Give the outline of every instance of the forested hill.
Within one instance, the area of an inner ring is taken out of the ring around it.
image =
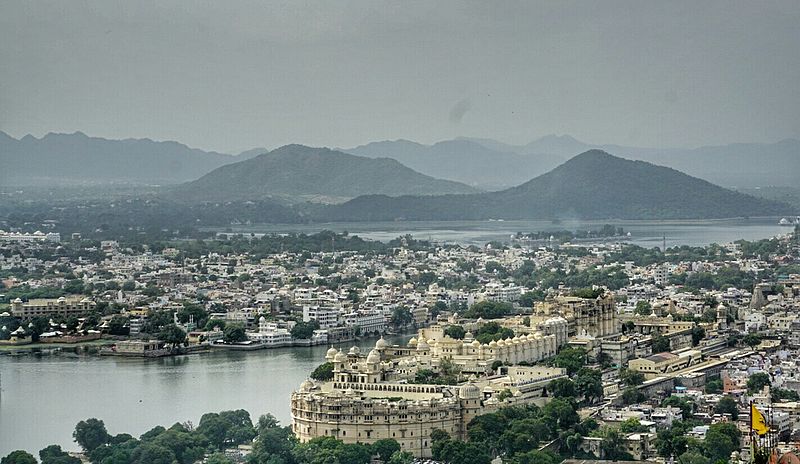
[[[474,188],[456,182],[437,179],[419,173],[391,159],[385,158],[374,159],[347,154],[325,148],[315,148],[299,145],[288,145],[247,160],[221,167],[194,181],[176,187],[171,193],[177,198],[199,201],[221,201],[278,199],[291,203],[310,201],[326,203],[345,201],[364,194],[406,195],[410,194],[423,195],[476,192]]]
[[[516,187],[497,192],[467,195],[449,195],[425,198],[413,196],[390,198],[383,196],[362,197],[320,212],[321,219],[342,221],[387,220],[405,219],[410,220],[508,219],[554,219],[563,218],[596,219],[612,218],[623,219],[693,219],[780,215],[792,212],[792,208],[785,204],[758,198],[729,190],[672,169],[641,161],[633,161],[613,156],[600,150],[590,150],[573,158],[549,172]]]

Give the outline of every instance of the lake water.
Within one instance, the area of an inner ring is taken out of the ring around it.
[[[90,356],[70,357],[51,354],[12,356],[0,354],[0,458],[16,449],[25,449],[34,454],[49,444],[58,444],[67,449],[78,449],[71,436],[77,422],[92,417],[102,419],[111,434],[128,433],[137,436],[157,425],[169,426],[177,422],[191,421],[196,425],[203,413],[237,409],[248,409],[254,422],[262,414],[270,412],[286,426],[290,420],[289,396],[318,364],[323,363],[327,345],[307,348],[285,348],[246,352],[214,352],[170,358],[142,359]],[[386,338],[391,343],[405,343],[411,336]],[[374,347],[375,339],[357,343],[363,349]]]
[[[605,224],[611,224],[631,233],[631,243],[647,247],[661,247],[664,236],[668,247],[679,245],[701,246],[713,243],[725,243],[740,239],[757,240],[791,232],[792,228],[778,225],[779,218],[762,218],[711,220],[631,221],[565,221],[555,224],[551,221],[421,221],[303,224],[270,224],[232,227],[228,230],[215,229],[220,232],[230,231],[244,234],[285,233],[297,232],[314,233],[323,230],[344,231],[374,240],[388,241],[401,235],[410,234],[418,239],[431,239],[444,242],[481,245],[494,240],[506,241],[517,232],[529,232],[563,230],[597,230]]]

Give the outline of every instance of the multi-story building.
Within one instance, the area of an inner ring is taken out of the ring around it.
[[[358,310],[344,315],[345,325],[359,327],[361,334],[378,334],[386,332],[386,319],[382,311],[378,310]],[[322,328],[322,323],[319,324]]]
[[[507,363],[534,362],[555,354],[558,347],[556,335],[546,335],[536,332],[482,345],[468,333],[464,340],[455,340],[442,335],[441,325],[419,331],[419,339],[413,337],[406,347],[388,345],[382,338],[365,357],[356,346],[345,352],[330,348],[325,359],[334,364],[333,379],[323,382],[306,381],[292,394],[291,405],[294,433],[302,442],[318,437],[333,436],[347,443],[368,443],[387,438],[398,440],[402,449],[420,457],[431,457],[431,431],[440,429],[459,439],[465,439],[467,424],[477,415],[492,411],[504,404],[544,401],[542,397],[550,381],[567,375],[560,368],[511,366],[503,376],[486,376],[495,360]],[[458,367],[462,375],[474,379],[462,385],[440,385],[415,383],[417,373],[423,370],[439,371],[446,364]]]
[[[303,321],[308,322],[313,320],[318,322],[321,328],[336,327],[339,323],[340,311],[337,309],[328,309],[317,306],[303,306]]]
[[[69,297],[62,297],[55,299],[34,299],[24,302],[19,298],[12,301],[11,306],[11,312],[13,316],[26,319],[40,316],[47,317],[55,315],[64,315],[62,316],[83,314],[93,310],[96,304],[91,299],[74,296]]]

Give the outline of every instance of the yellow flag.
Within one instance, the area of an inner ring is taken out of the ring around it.
[[[757,409],[755,405],[751,405],[751,429],[759,435],[764,435],[769,432],[770,428],[763,414]]]

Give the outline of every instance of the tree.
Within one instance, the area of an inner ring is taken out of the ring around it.
[[[713,411],[717,414],[730,414],[733,421],[738,420],[738,403],[731,395],[727,395],[722,398],[718,402]]]
[[[112,335],[128,335],[129,333],[128,318],[124,316],[118,315],[114,315],[111,319],[108,324],[108,333]]]
[[[498,319],[513,313],[513,306],[508,303],[489,301],[482,301],[472,305],[466,312],[464,316],[468,318],[475,319],[481,318],[486,319]]]
[[[39,451],[39,454],[42,464],[81,464],[81,460],[75,457],[70,456],[67,452],[63,451],[61,447],[57,445],[51,445]]]
[[[690,419],[694,413],[694,403],[687,400],[686,398],[672,395],[661,402],[661,407],[675,407],[680,409],[684,420]]]
[[[710,425],[703,442],[703,446],[706,452],[706,456],[708,456],[714,461],[721,460],[726,461],[730,456],[732,452],[739,447],[740,435],[738,430],[734,424],[730,423],[718,423]]]
[[[761,335],[755,334],[747,334],[742,340],[742,342],[749,346],[752,349],[759,345],[761,343],[762,339]]]
[[[550,396],[558,398],[573,398],[577,395],[574,382],[568,378],[559,378],[550,382],[548,389]]]
[[[25,451],[21,450],[16,450],[4,457],[0,460],[0,464],[37,464],[37,462],[33,455]]]
[[[209,456],[205,462],[205,464],[235,464],[233,461],[222,453],[217,452]]]
[[[758,372],[751,375],[748,380],[746,385],[749,393],[754,393],[762,391],[765,386],[771,385],[770,375],[766,373],[762,372]]]
[[[644,382],[645,378],[643,373],[629,369],[625,368],[620,370],[620,375],[619,373],[620,380],[624,382],[628,386],[636,386],[640,385]]]
[[[315,319],[307,322],[298,322],[292,327],[291,332],[291,336],[296,339],[308,339],[312,338],[314,331],[319,329],[320,327],[319,323]]]
[[[706,336],[705,329],[695,324],[692,328],[692,345],[697,346],[700,342]]]
[[[85,451],[90,452],[100,446],[108,442],[111,438],[106,429],[103,421],[95,418],[90,418],[85,421],[81,421],[77,424],[73,434],[73,438]]]
[[[403,451],[397,451],[389,458],[388,464],[412,464],[414,461],[414,457],[411,453]]]
[[[723,383],[721,379],[717,378],[713,379],[707,381],[705,387],[705,392],[709,394],[720,393],[723,391]]]
[[[390,323],[394,328],[399,329],[411,325],[414,321],[413,315],[409,309],[405,307],[398,307],[393,309],[391,316]]]
[[[603,395],[602,379],[602,373],[598,370],[586,368],[581,368],[577,373],[575,377],[576,392],[585,398],[586,402],[591,403],[598,399],[602,399]]]
[[[652,353],[658,353],[667,352],[671,351],[671,346],[669,338],[659,334],[652,338]]]
[[[226,343],[239,343],[247,340],[247,337],[244,325],[236,323],[226,325],[223,331],[223,341]]]
[[[635,314],[646,316],[652,313],[652,305],[648,301],[644,300],[639,300],[636,304],[635,309]]]
[[[333,377],[333,363],[327,362],[320,365],[312,371],[310,377],[315,380],[324,381],[331,380]]]
[[[566,369],[568,375],[573,375],[586,364],[586,351],[581,348],[564,347],[553,359],[553,366]]]
[[[132,464],[173,464],[176,460],[174,453],[168,448],[150,443],[144,443],[135,448],[131,454]]]
[[[637,389],[633,387],[628,387],[623,391],[622,396],[622,400],[625,405],[629,405],[639,403],[645,400],[646,396],[641,392]]]
[[[629,418],[621,423],[619,427],[619,431],[624,434],[641,433],[648,432],[649,428],[646,426],[641,424],[637,418]]]
[[[187,338],[186,332],[175,324],[169,324],[163,327],[159,333],[158,339],[170,345],[174,349],[185,342]]]
[[[465,329],[461,326],[457,325],[449,325],[444,330],[444,334],[454,339],[458,340],[462,340],[466,333]]]
[[[377,455],[382,462],[388,462],[394,453],[400,451],[400,444],[396,440],[392,439],[381,439],[374,442],[371,446],[372,454]]]

